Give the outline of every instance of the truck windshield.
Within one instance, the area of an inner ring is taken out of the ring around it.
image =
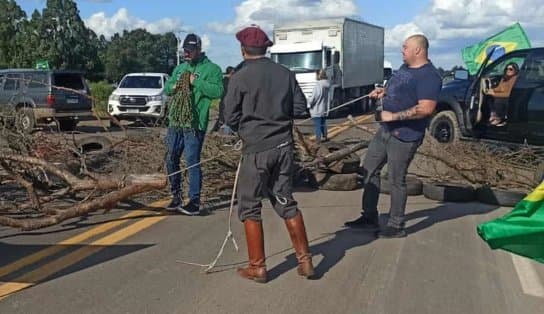
[[[120,88],[141,88],[154,89],[158,89],[162,88],[162,80],[160,76],[126,76],[119,85]]]
[[[283,65],[291,70],[295,72],[309,72],[319,70],[322,66],[322,51],[313,51],[309,52],[283,53],[272,54],[272,58],[275,62]]]

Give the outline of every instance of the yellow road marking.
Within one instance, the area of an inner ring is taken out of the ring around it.
[[[105,232],[118,226],[126,222],[124,219],[131,218],[144,215],[149,213],[149,211],[141,210],[137,210],[123,216],[117,220],[102,224],[94,228],[53,245],[45,249],[41,250],[0,268],[0,278],[20,269],[37,262],[40,260],[66,249],[65,245],[73,245],[78,244],[92,237]]]
[[[12,282],[6,283],[0,286],[0,301],[9,295],[29,287],[35,285],[41,281],[78,262],[105,248],[106,246],[114,244],[127,238],[141,231],[166,218],[166,216],[158,216],[143,219],[111,234],[95,241],[90,244],[71,253],[17,278]]]

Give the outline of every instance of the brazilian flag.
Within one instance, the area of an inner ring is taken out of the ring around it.
[[[481,224],[477,226],[477,232],[482,239],[487,242],[491,249],[502,249],[544,263],[544,181],[536,189],[519,202],[511,212],[500,218]]]
[[[525,32],[519,23],[516,23],[511,26],[477,44],[462,49],[462,57],[470,74],[474,76],[485,60],[488,54],[492,52],[489,63],[493,61],[505,54],[512,51],[527,48],[531,48],[530,42]]]

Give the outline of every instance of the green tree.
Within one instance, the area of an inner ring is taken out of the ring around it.
[[[0,68],[14,66],[14,60],[19,59],[22,52],[17,46],[17,35],[23,31],[24,25],[27,21],[26,18],[26,14],[14,0],[0,0]]]
[[[155,35],[150,33],[143,29],[137,29],[130,31],[124,31],[121,35],[115,34],[111,39],[103,56],[103,60],[105,68],[105,76],[110,81],[119,81],[125,74],[133,72],[157,72],[170,73],[175,65],[176,59],[176,38],[171,32],[164,35]]]
[[[48,0],[41,16],[41,21],[38,32],[44,40],[41,52],[43,54],[43,58],[47,59],[52,67],[63,69],[67,68],[72,69],[86,70],[90,72],[97,71],[100,67],[98,55],[98,38],[94,32],[86,27],[81,19],[75,2],[70,0]]]

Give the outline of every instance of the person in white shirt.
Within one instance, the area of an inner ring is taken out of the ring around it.
[[[325,70],[321,69],[316,72],[317,80],[316,84],[313,90],[312,96],[308,102],[307,106],[310,112],[315,128],[316,141],[319,145],[322,140],[327,142],[327,135],[326,118],[328,114],[328,104],[329,98],[330,82],[327,77]]]

